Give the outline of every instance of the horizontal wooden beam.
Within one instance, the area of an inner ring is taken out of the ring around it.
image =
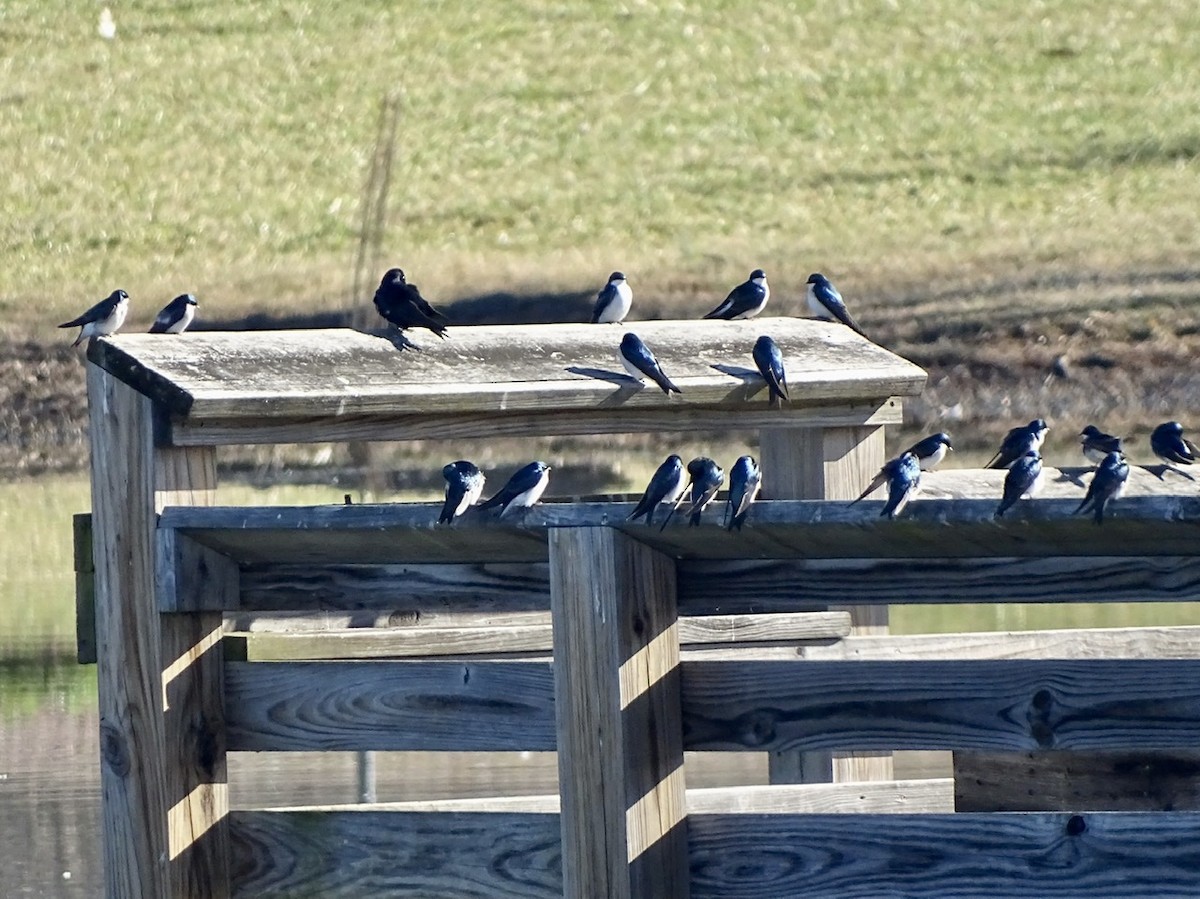
[[[785,896],[827,899],[886,896],[1025,897],[1180,897],[1200,895],[1200,814],[1102,813],[1091,814],[1007,814],[893,815],[861,816],[689,815],[689,846],[692,899],[768,899]]]
[[[316,633],[254,633],[246,635],[248,661],[380,658],[411,656],[467,655],[550,651],[554,640],[548,612],[531,621],[526,614],[515,624],[491,623],[485,626],[354,628]],[[833,641],[850,633],[850,615],[846,612],[813,612],[769,615],[711,616],[679,620],[680,645],[741,645],[795,643],[799,641]]]
[[[954,811],[954,782],[952,778],[930,778],[881,782],[756,785],[698,788],[686,790],[687,814],[791,814],[946,813]],[[559,813],[560,801],[558,794],[510,796],[422,800],[309,807],[303,810],[332,812],[367,811],[454,812],[492,812]],[[301,810],[277,808],[276,812]]]
[[[345,899],[367,895],[454,897],[468,899],[562,899],[562,872],[558,814],[482,813],[427,814],[415,812],[234,811],[230,816],[233,897],[315,896]]]
[[[231,662],[226,664],[225,687],[229,751],[417,750],[548,751],[556,747],[552,671],[545,662],[295,662],[261,663]]]
[[[953,755],[956,809],[963,811],[993,812],[998,811],[1200,811],[1200,750],[1164,752],[1038,752],[1008,753],[957,751]]]
[[[990,660],[877,662],[753,661],[693,661],[683,664],[682,693],[685,747],[692,750],[883,750],[1190,749],[1200,743],[1200,662],[1193,660],[1091,660]]]

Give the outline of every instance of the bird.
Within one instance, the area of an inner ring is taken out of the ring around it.
[[[702,318],[707,319],[737,320],[753,318],[762,312],[769,300],[770,292],[765,272],[761,269],[754,269],[746,281],[733,288],[724,300],[714,309]]]
[[[548,485],[550,466],[540,461],[534,461],[519,469],[497,493],[477,507],[481,512],[498,506],[501,508],[500,517],[505,517],[511,510],[529,508],[538,501]]]
[[[783,400],[788,399],[788,391],[782,355],[776,343],[766,334],[757,339],[752,352],[752,357],[758,370],[768,386],[768,404],[774,406],[781,406]]]
[[[1003,440],[1000,448],[984,468],[990,469],[1002,469],[1007,467],[1030,450],[1040,450],[1049,429],[1045,421],[1039,418],[1031,421],[1027,425],[1014,428],[1009,431]]]
[[[1089,424],[1081,431],[1079,438],[1083,454],[1090,461],[1097,464],[1101,462],[1109,452],[1122,452],[1121,438],[1100,431],[1096,426]]]
[[[75,319],[58,325],[59,328],[81,327],[80,332],[71,347],[78,346],[84,339],[100,336],[106,336],[116,333],[123,324],[129,310],[129,297],[125,290],[116,289],[107,298],[97,303]]]
[[[921,439],[906,450],[916,456],[922,470],[931,470],[943,461],[948,451],[953,451],[950,436],[944,432],[939,432]]]
[[[761,486],[761,470],[752,455],[743,455],[737,459],[730,473],[730,485],[727,505],[728,529],[740,531],[750,506],[756,499]]]
[[[1158,458],[1163,461],[1162,471],[1158,475],[1160,479],[1168,468],[1185,477],[1194,480],[1191,475],[1174,467],[1178,465],[1193,465],[1200,453],[1195,444],[1183,437],[1183,427],[1178,421],[1169,421],[1156,426],[1150,436],[1151,449]]]
[[[845,325],[864,337],[865,333],[850,314],[841,295],[831,282],[822,273],[813,273],[808,277],[807,302],[809,310],[818,318],[831,318]]]
[[[886,477],[888,488],[888,499],[879,516],[894,519],[900,514],[919,488],[921,470],[916,456],[909,452],[905,452],[885,465]]]
[[[198,304],[196,300],[192,294],[183,294],[175,298],[160,311],[150,329],[148,333],[163,333],[182,334],[190,325],[194,318]]]
[[[685,485],[684,465],[680,455],[672,454],[665,459],[655,472],[641,498],[627,519],[631,521],[643,516],[648,526],[653,524],[654,514],[660,504],[673,505],[683,492]]]
[[[420,327],[426,328],[442,339],[446,337],[445,315],[430,305],[421,295],[417,285],[408,283],[404,271],[399,268],[392,268],[385,273],[374,295],[374,305],[382,317],[402,332],[406,329]]]
[[[632,332],[627,332],[622,339],[620,346],[620,356],[624,367],[631,377],[640,382],[644,382],[646,378],[653,380],[666,394],[682,392],[666,375],[654,355],[640,338]]]
[[[688,487],[690,492],[686,489],[672,508],[659,531],[664,529],[674,515],[687,501],[691,503],[685,514],[689,516],[689,524],[693,526],[699,525],[704,508],[711,503],[724,481],[724,472],[715,461],[707,457],[696,457],[689,462],[687,466],[689,477]]]
[[[632,290],[627,281],[625,274],[619,271],[614,271],[610,275],[606,286],[599,291],[591,319],[591,323],[622,323],[630,311],[633,297]]]
[[[1006,473],[1001,501],[993,517],[998,519],[1021,498],[1030,498],[1040,491],[1043,481],[1043,466],[1041,457],[1037,450],[1030,450],[1014,461]]]
[[[1084,499],[1074,514],[1092,510],[1097,525],[1102,523],[1105,510],[1108,504],[1122,495],[1131,468],[1122,454],[1114,451],[1106,455],[1097,468],[1093,476]]]
[[[445,501],[437,523],[441,524],[450,523],[478,501],[481,495],[486,479],[477,466],[465,459],[446,464],[441,471],[446,481],[445,494]]]

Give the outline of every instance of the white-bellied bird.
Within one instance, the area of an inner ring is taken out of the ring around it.
[[[708,319],[736,320],[753,318],[762,312],[769,300],[770,292],[765,272],[761,269],[754,269],[746,281],[733,288],[722,302],[703,318]]]
[[[614,271],[610,275],[606,286],[598,292],[590,323],[622,323],[630,311],[633,297],[632,290],[627,281],[625,274],[619,271]]]
[[[477,466],[465,459],[446,464],[441,471],[446,482],[445,491],[445,501],[437,523],[442,524],[450,523],[478,501],[487,479]]]
[[[116,333],[125,321],[129,307],[129,296],[123,289],[113,291],[108,297],[94,305],[75,319],[58,325],[59,328],[81,327],[80,333],[72,344],[73,348],[91,337],[106,336]]]
[[[194,319],[198,305],[197,301],[193,295],[189,293],[177,296],[158,313],[148,333],[163,333],[182,334],[190,326]]]

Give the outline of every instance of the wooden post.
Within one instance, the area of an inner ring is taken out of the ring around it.
[[[156,512],[168,503],[209,503],[216,483],[213,450],[155,449],[153,402],[94,365],[88,366],[99,701],[106,896],[111,897],[225,897],[229,895],[226,780],[220,647],[222,624],[220,612],[159,615],[155,587]]]
[[[853,500],[863,490],[886,460],[883,427],[839,427],[818,429],[765,429],[761,432],[760,451],[764,485],[763,494],[773,499],[810,499]],[[832,779],[837,782],[893,779],[892,755],[875,753],[803,753],[785,752],[770,754],[769,773],[771,783],[805,783]],[[888,608],[881,605],[855,606],[841,606],[852,613],[854,635],[886,634],[888,630]]]
[[[552,529],[549,540],[564,883],[565,896],[592,899],[675,899],[689,895],[675,565],[672,560],[608,527]]]

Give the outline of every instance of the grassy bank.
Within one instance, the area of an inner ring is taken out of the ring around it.
[[[1032,275],[1191,271],[1198,200],[1195,69],[1200,62],[1200,8],[1183,0],[1039,5],[939,0],[914,5],[854,0],[837,4],[675,3],[337,4],[294,2],[114,5],[116,40],[96,36],[98,5],[18,0],[0,11],[0,165],[12,178],[0,231],[0,307],[5,327],[51,339],[49,326],[120,285],[135,297],[131,326],[145,326],[159,304],[185,288],[201,296],[203,315],[228,318],[251,310],[292,311],[299,300],[335,307],[346,302],[380,97],[404,92],[385,256],[403,263],[433,297],[448,300],[504,289],[552,293],[592,288],[615,266],[628,271],[648,312],[700,311],[756,264],[768,268],[785,300],[814,268],[828,271],[871,317],[928,293],[994,287],[992,309],[1023,302],[1019,285]]]

